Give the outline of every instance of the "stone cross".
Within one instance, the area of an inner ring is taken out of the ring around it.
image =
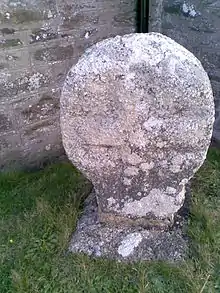
[[[66,79],[61,98],[61,124],[63,144],[69,158],[76,167],[93,183],[95,195],[97,201],[96,220],[83,226],[82,219],[77,230],[84,230],[84,237],[89,238],[90,246],[96,247],[96,252],[87,248],[83,249],[80,240],[80,231],[75,238],[79,239],[72,245],[74,251],[80,251],[97,255],[116,255],[115,258],[126,258],[136,254],[135,260],[143,257],[138,252],[138,247],[142,240],[150,239],[148,228],[164,229],[173,224],[174,216],[183,205],[185,197],[185,187],[188,182],[203,163],[210,143],[214,118],[214,107],[212,90],[209,79],[200,62],[193,54],[171,39],[158,33],[132,34],[106,39],[89,48],[70,71]],[[126,239],[134,245],[131,253],[121,252],[121,245],[126,247]],[[93,226],[97,240],[91,239],[91,232],[85,237],[85,230]],[[130,235],[124,232],[130,230]],[[108,238],[108,245],[104,242]],[[103,231],[110,228],[109,232]],[[115,232],[118,236],[112,236]]]

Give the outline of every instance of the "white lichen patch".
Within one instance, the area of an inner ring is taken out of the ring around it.
[[[143,191],[146,192],[150,189],[149,188],[150,184],[149,183],[146,183],[145,182],[144,187]]]
[[[140,164],[140,167],[142,171],[147,172],[152,169],[153,169],[155,164],[153,163],[155,162],[151,162],[149,163],[144,163]]]
[[[11,17],[11,14],[8,12],[5,13],[5,17],[8,21]]]
[[[175,197],[170,196],[170,194],[167,194],[165,190],[162,190],[155,188],[150,191],[148,195],[143,197],[139,200],[134,200],[131,202],[126,202],[123,207],[122,212],[125,216],[126,215],[137,217],[145,217],[147,213],[152,213],[157,217],[162,218],[167,216],[173,214],[178,211],[179,207],[176,203]],[[179,196],[179,197],[184,198],[184,196],[183,191]]]
[[[186,178],[184,178],[180,183],[179,185],[183,187],[182,188],[181,191],[177,194],[176,199],[176,204],[181,205],[183,203],[185,196],[186,189],[186,185],[189,180]]]
[[[116,203],[116,200],[112,197],[111,197],[107,199],[108,203],[108,206],[111,207]]]
[[[48,151],[51,150],[51,144],[47,144],[49,145],[46,145],[45,149]]]
[[[48,19],[49,19],[53,18],[53,14],[51,10],[49,10],[48,13],[47,17],[48,15]]]
[[[141,242],[143,238],[141,234],[137,232],[136,233],[132,233],[127,235],[122,241],[119,247],[118,248],[118,253],[123,257],[128,257],[129,255],[133,254],[135,248],[138,247]]]
[[[134,80],[136,76],[135,72],[130,72],[126,74],[125,80],[128,81],[129,81],[130,84],[131,80],[133,81]]]
[[[123,184],[127,186],[130,186],[132,182],[132,180],[128,178],[124,177],[123,180]]]
[[[180,154],[177,154],[173,157],[170,168],[171,172],[176,173],[180,172],[181,171],[181,167],[185,159],[185,157],[184,156]]]
[[[137,176],[139,172],[139,169],[133,166],[132,167],[128,167],[124,170],[124,174],[129,177],[133,176]]]
[[[141,128],[138,130],[134,131],[130,134],[129,141],[131,145],[138,146],[140,149],[145,148],[148,143],[148,137],[147,139],[145,131],[141,130]]]
[[[9,72],[1,72],[0,75],[0,83],[4,83],[6,85],[9,81],[9,77],[10,79],[11,75]]]
[[[164,169],[163,171],[161,170],[158,171],[158,176],[161,177],[165,176],[164,175]]]
[[[160,166],[164,168],[166,168],[168,164],[167,160],[161,160],[160,162]]]
[[[131,154],[127,153],[129,154],[124,155],[122,159],[125,162],[123,163],[127,163],[131,165],[136,165],[140,164],[143,160],[138,154],[134,153],[129,153]]]
[[[198,15],[200,15],[200,13],[196,11],[195,6],[187,3],[185,1],[182,6],[182,10],[184,14],[186,14],[193,18],[197,16]]]
[[[42,81],[43,77],[44,78],[43,74],[42,74],[38,72],[36,73],[31,76],[30,77],[28,81],[28,89],[31,90],[35,90],[40,88]]]
[[[153,117],[150,118],[146,121],[144,122],[143,127],[146,130],[150,131],[155,130],[159,130],[164,123],[165,122],[161,119],[157,119]]]
[[[84,39],[88,39],[90,37],[90,33],[88,32],[86,32],[84,37],[86,38]]]
[[[176,193],[176,189],[172,187],[168,186],[166,189],[166,193],[171,194],[175,194]]]
[[[156,146],[159,148],[163,148],[166,144],[165,142],[157,142]]]
[[[159,152],[158,155],[158,159],[163,159],[165,155],[163,152]]]

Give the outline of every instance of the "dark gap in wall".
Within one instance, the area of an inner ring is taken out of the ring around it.
[[[149,4],[150,0],[137,0],[136,3],[136,31],[139,33],[146,33],[148,32],[148,28],[149,12]]]

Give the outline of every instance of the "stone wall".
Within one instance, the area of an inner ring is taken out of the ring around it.
[[[0,7],[0,140],[0,169],[4,170],[12,168],[35,168],[40,166],[44,163],[61,157],[64,153],[61,141],[59,122],[59,101],[61,89],[66,75],[71,66],[77,62],[78,58],[88,46],[102,39],[119,34],[129,33],[135,31],[135,0],[0,0]]]
[[[176,41],[184,46],[196,55],[202,63],[210,78],[215,98],[216,112],[216,117],[213,136],[216,141],[220,142],[220,1],[212,0],[206,0],[202,1],[198,0],[157,0],[155,1],[151,0],[150,31],[158,31],[172,38]]]

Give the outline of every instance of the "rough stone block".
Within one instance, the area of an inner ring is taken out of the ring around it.
[[[12,97],[20,94],[24,94],[30,92],[37,92],[39,89],[49,85],[51,81],[51,78],[52,74],[50,70],[49,71],[47,67],[43,68],[39,68],[39,70],[34,70],[28,69],[31,71],[29,71],[25,69],[19,71],[9,72],[5,73],[0,81],[1,90],[0,93],[0,98],[12,98]]]
[[[60,44],[60,42],[59,41],[59,45],[53,44],[52,46],[48,47],[44,47],[37,50],[34,55],[34,59],[38,61],[51,62],[62,61],[72,57],[73,56],[74,48],[72,44],[64,45]]]
[[[54,116],[53,119],[49,119],[39,120],[36,122],[28,125],[20,130],[21,140],[21,151],[24,161],[22,165],[24,166],[30,163],[30,167],[38,167],[42,162],[46,161],[54,161],[54,159],[64,155],[64,150],[61,141],[61,136],[60,127],[58,122],[58,117]]]
[[[40,92],[37,94],[29,94],[23,97],[17,101],[14,101],[13,104],[14,111],[18,121],[20,121],[20,126],[23,128],[28,125],[40,122],[43,120],[49,120],[59,116],[59,106],[60,92],[60,88],[55,88],[50,90]]]
[[[1,154],[5,154],[7,153],[13,149],[19,149],[21,145],[21,142],[20,135],[12,131],[6,133],[5,134],[1,134],[0,139],[0,152]]]
[[[0,103],[0,135],[5,134],[10,132],[11,133],[15,132],[16,128],[16,124],[13,118],[14,114],[13,108],[11,106],[9,107],[3,103]]]
[[[12,148],[10,148],[5,151],[1,151],[0,156],[0,167],[1,171],[13,171],[20,168],[23,164],[22,157],[22,153],[20,148],[16,147]],[[15,146],[15,141],[14,144]]]
[[[0,114],[0,129],[1,133],[5,133],[9,131],[10,129],[11,131],[12,124],[11,120],[8,116],[6,112],[6,114],[1,111]]]
[[[0,137],[0,170],[8,170],[16,168],[17,164],[16,165],[15,161],[21,158],[21,139],[20,134],[15,131],[10,131],[8,132],[1,132]],[[1,116],[0,119],[1,121]]]
[[[2,66],[0,69],[0,75],[1,80],[5,78],[3,77],[6,75],[11,75],[12,72],[17,70],[30,68],[31,64],[30,63],[28,48],[26,46],[25,48],[19,49],[9,49],[1,51],[0,60],[0,62]]]
[[[33,146],[33,144],[37,144],[43,142],[44,142],[44,145],[47,145],[50,136],[52,137],[56,137],[56,138],[59,142],[59,135],[60,131],[59,124],[56,122],[58,117],[55,116],[53,119],[44,119],[40,120],[40,119],[36,122],[28,125],[22,129],[21,130],[21,137],[22,141],[26,147],[27,146],[31,151],[31,146]],[[52,143],[51,141],[51,145],[53,145]]]
[[[133,23],[135,23],[134,9],[135,8],[131,6],[131,10],[126,12],[122,12],[114,16],[112,20],[112,26],[115,27],[125,27],[132,26]]]
[[[67,161],[65,154],[61,141],[61,137],[57,134],[59,129],[55,129],[55,126],[53,128],[47,128],[48,132],[44,132],[39,130],[37,134],[35,131],[36,138],[31,136],[31,140],[28,133],[28,137],[22,137],[22,141],[21,150],[23,161],[20,162],[20,166],[28,169],[33,168],[43,167],[49,163],[52,163],[60,161]],[[49,129],[52,131],[49,133]]]
[[[61,98],[61,127],[64,147],[70,160],[93,182],[98,203],[99,221],[109,224],[148,227],[162,227],[172,226],[175,213],[182,207],[185,197],[185,186],[204,161],[210,143],[214,118],[214,101],[210,81],[200,62],[193,54],[177,43],[161,34],[152,33],[150,34],[133,34],[112,38],[100,42],[88,49],[69,73],[64,86]]]

